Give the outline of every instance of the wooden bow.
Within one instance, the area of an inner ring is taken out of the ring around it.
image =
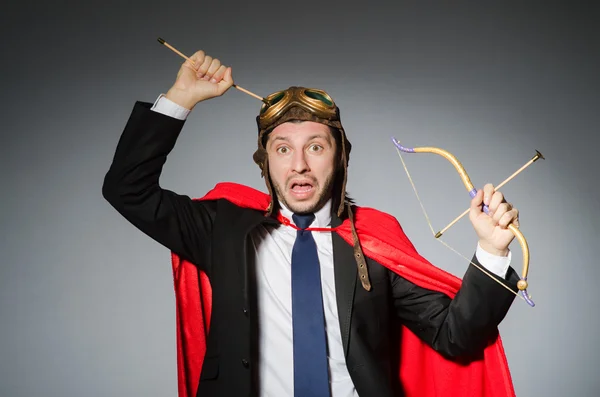
[[[434,147],[423,147],[409,148],[404,146],[396,139],[392,138],[404,167],[423,210],[425,212],[423,205],[419,197],[400,152],[411,153],[431,153],[439,155],[447,159],[455,168],[459,174],[471,198],[475,197],[477,191],[474,187],[465,169],[457,158],[446,150]],[[509,224],[508,229],[512,231],[521,246],[523,257],[521,279],[517,282],[517,287],[522,293],[521,297],[532,307],[535,305],[527,291],[528,284],[527,279],[528,275],[530,255],[527,241],[521,231],[513,224]],[[545,159],[540,152],[536,150],[536,155],[525,165],[495,188],[497,189],[505,184],[528,166],[540,158]],[[440,236],[469,211],[467,210],[439,232],[433,234],[437,240],[441,242]],[[492,278],[514,293],[514,291],[494,278]],[[488,215],[488,208],[485,204],[483,207],[484,212]],[[491,277],[489,273],[477,265],[478,268]],[[426,214],[425,214],[428,222],[433,233],[433,229]],[[456,252],[456,251],[444,243],[449,248]]]

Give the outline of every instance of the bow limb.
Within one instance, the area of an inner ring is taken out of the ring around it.
[[[392,137],[392,140],[398,150],[407,153],[431,153],[439,155],[447,159],[455,168],[459,174],[471,198],[475,197],[477,193],[465,169],[457,158],[446,150],[434,147],[425,147],[409,148],[401,145],[399,141]],[[527,280],[529,267],[529,250],[527,241],[521,231],[515,225],[511,224],[507,227],[516,237],[521,247],[523,256],[522,267],[522,272],[521,279],[517,282],[517,287],[522,293],[524,300],[532,307],[535,305],[527,291],[528,284]],[[488,206],[484,204],[483,209],[487,215],[489,212]]]

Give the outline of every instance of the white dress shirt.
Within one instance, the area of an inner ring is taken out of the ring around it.
[[[259,388],[261,397],[294,397],[293,363],[293,342],[291,286],[291,255],[297,232],[293,227],[262,225],[251,232],[252,248],[255,252],[256,264],[257,295],[260,321],[259,332]],[[313,232],[320,264],[328,353],[328,359],[332,397],[358,397],[346,366],[337,309],[334,274],[332,237],[330,232]],[[487,253],[478,244],[476,252],[477,259],[489,271],[501,277],[505,277],[512,257],[500,257]],[[161,94],[151,109],[185,121],[190,111],[174,103]],[[315,219],[310,227],[329,227],[331,222],[331,200],[315,214]],[[281,213],[293,223],[292,212],[280,203]]]

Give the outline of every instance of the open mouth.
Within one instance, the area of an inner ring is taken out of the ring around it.
[[[296,196],[301,197],[309,195],[313,190],[314,188],[312,184],[307,181],[304,181],[300,182],[294,182],[290,185],[290,189],[292,193]]]

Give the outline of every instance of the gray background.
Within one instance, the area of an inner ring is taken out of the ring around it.
[[[466,270],[465,262],[433,239],[390,139],[393,135],[409,146],[437,146],[451,151],[463,162],[476,186],[500,182],[540,150],[548,159],[537,162],[502,190],[521,212],[521,225],[531,249],[530,292],[538,305],[533,309],[518,299],[500,327],[518,396],[597,396],[599,391],[596,286],[600,273],[596,259],[599,198],[597,144],[599,101],[598,11],[588,2],[526,2],[483,4],[456,2],[397,2],[393,5],[339,2],[208,2],[180,3],[147,1],[125,5],[107,2],[27,2],[5,6],[0,16],[2,87],[0,246],[0,396],[176,396],[176,371],[174,303],[169,252],[133,228],[101,198],[101,183],[135,100],[152,101],[171,86],[182,59],[155,41],[159,35],[188,55],[200,48],[233,67],[236,84],[262,95],[296,84],[326,89],[341,107],[343,121],[354,147],[350,163],[349,191],[361,205],[379,208],[396,216],[419,251],[435,264],[459,276]],[[257,100],[233,89],[224,96],[196,107],[161,177],[164,187],[199,197],[220,181],[234,181],[264,189],[251,155],[255,148]],[[441,228],[469,205],[467,193],[451,165],[435,155],[404,156],[436,230]],[[470,257],[477,241],[467,218],[446,234],[446,242]],[[520,269],[520,247],[513,244],[514,266]]]

